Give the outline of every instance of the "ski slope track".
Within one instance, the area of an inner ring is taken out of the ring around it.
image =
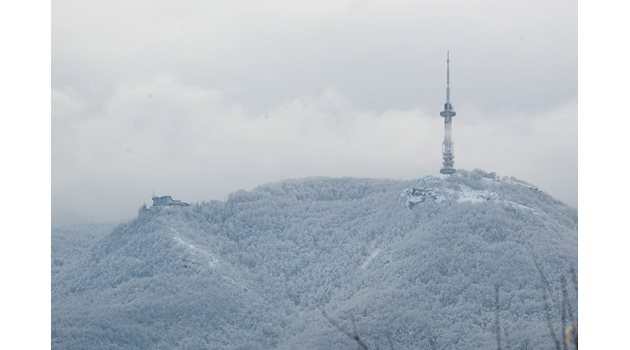
[[[500,288],[500,319],[512,349],[548,349],[553,347],[543,310],[543,286],[534,262],[536,258],[550,283],[553,322],[559,334],[560,311],[557,305],[561,278],[577,265],[577,211],[532,185],[516,179],[476,170],[460,171],[451,176],[429,176],[410,181],[345,178],[309,178],[262,185],[251,191],[236,191],[224,201],[201,202],[187,207],[153,208],[133,220],[102,232],[95,225],[71,229],[53,229],[52,310],[52,349],[356,349],[356,343],[332,327],[322,315],[323,309],[346,330],[352,330],[352,318],[360,336],[370,348],[388,348],[388,333],[397,349],[447,349],[495,349],[495,285]],[[577,316],[577,297],[570,292],[569,303]]]

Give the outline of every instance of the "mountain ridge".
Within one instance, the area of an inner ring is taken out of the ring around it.
[[[505,325],[512,329],[514,347],[538,349],[550,344],[541,305],[541,286],[532,258],[537,258],[553,282],[577,263],[577,211],[528,183],[479,170],[459,172],[454,176],[431,176],[409,181],[381,179],[330,178],[317,177],[279,181],[229,195],[226,201],[199,202],[187,208],[156,208],[115,229],[108,235],[93,242],[88,252],[53,274],[53,348],[90,348],[94,342],[112,348],[183,348],[348,349],[354,346],[326,322],[320,311],[324,310],[347,325],[348,317],[355,317],[358,329],[373,346],[391,333],[397,348],[428,348],[432,340],[445,347],[484,347],[492,345],[494,284],[500,283],[505,300]],[[161,314],[151,299],[165,299]],[[114,311],[102,315],[92,311],[114,306]],[[124,332],[112,320],[137,331]],[[109,333],[95,331],[102,328],[116,330]],[[138,313],[130,318],[129,309]]]

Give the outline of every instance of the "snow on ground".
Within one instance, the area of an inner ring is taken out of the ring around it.
[[[400,199],[406,207],[412,208],[418,204],[429,201],[440,202],[447,200],[452,202],[477,204],[490,201],[504,205],[514,209],[526,211],[535,214],[539,214],[538,211],[530,207],[516,202],[504,199],[496,192],[485,190],[473,189],[463,184],[457,184],[455,188],[446,186],[444,180],[449,178],[447,175],[430,175],[419,180],[416,187],[406,188],[400,196]],[[491,188],[493,184],[501,182],[522,186],[536,191],[540,191],[537,187],[512,177],[499,177],[492,173],[487,173],[482,179],[482,183]]]
[[[478,203],[490,200],[495,200],[499,199],[499,195],[496,193],[487,191],[479,190],[474,190],[466,186],[461,185],[459,192],[453,191],[456,197],[457,202],[465,202]]]
[[[372,260],[380,253],[380,249],[377,249],[373,251],[363,263],[361,266],[361,270],[365,270]]]
[[[203,257],[211,268],[215,267],[217,260],[213,255],[206,251],[192,244],[185,241],[176,235],[173,238],[177,243],[183,246],[187,249],[194,255]],[[175,229],[171,228],[172,231],[177,234],[177,232]]]

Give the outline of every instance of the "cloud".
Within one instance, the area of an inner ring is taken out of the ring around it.
[[[55,222],[114,220],[133,216],[135,210],[154,190],[192,201],[220,198],[234,190],[284,178],[320,175],[409,178],[436,172],[440,165],[442,122],[438,114],[444,97],[444,52],[451,49],[453,97],[458,114],[454,126],[456,165],[466,168],[480,167],[527,179],[573,205],[577,205],[577,3],[519,0],[441,1],[377,0],[319,1],[315,2],[234,0],[230,2],[153,0],[121,1],[59,0],[52,3],[52,165],[53,214]]]
[[[136,210],[154,191],[159,194],[170,194],[187,201],[221,199],[232,191],[286,178],[313,176],[337,176],[413,178],[438,172],[441,160],[442,119],[422,108],[374,112],[357,106],[352,100],[331,87],[314,94],[297,96],[263,112],[254,112],[234,102],[229,93],[185,84],[170,77],[163,77],[132,82],[119,86],[100,108],[93,108],[82,95],[73,90],[53,88],[53,123],[52,168],[53,221],[59,224],[75,221],[116,221],[134,216]],[[531,181],[576,206],[577,170],[576,101],[569,101],[545,112],[489,116],[481,112],[460,110],[454,121],[456,166],[467,168],[479,167]]]
[[[382,111],[394,108],[412,108],[417,105],[433,105],[443,97],[445,51],[450,48],[453,60],[454,97],[458,103],[477,107],[493,112],[502,109],[516,112],[521,110],[544,111],[577,95],[577,3],[570,1],[517,0],[435,1],[382,0],[378,1],[257,1],[245,0],[223,1],[120,1],[58,0],[53,3],[52,74],[53,86],[60,88],[71,87],[85,95],[86,102],[99,106],[120,86],[134,80],[146,80],[166,74],[184,83],[228,92],[245,105],[260,112],[266,111],[298,95],[315,93],[328,86],[334,86],[365,108]]]

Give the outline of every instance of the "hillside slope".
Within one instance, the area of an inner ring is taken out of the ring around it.
[[[93,241],[88,251],[64,264],[52,277],[53,349],[203,349],[355,349],[355,345],[327,323],[320,312],[324,310],[349,330],[353,317],[358,331],[370,346],[381,346],[389,333],[397,349],[440,348],[484,348],[494,345],[494,285],[501,286],[501,317],[513,348],[547,349],[551,343],[543,313],[542,288],[533,257],[539,261],[556,293],[560,277],[577,264],[577,211],[527,183],[511,178],[500,178],[482,171],[460,171],[456,176],[432,176],[415,181],[315,178],[285,181],[231,194],[226,201],[201,203],[187,208],[156,208],[113,230],[109,236]]]

